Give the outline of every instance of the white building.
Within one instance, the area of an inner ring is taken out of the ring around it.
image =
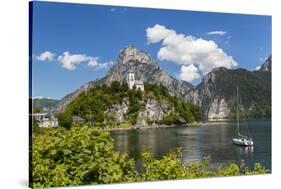
[[[140,89],[140,90],[144,91],[144,86],[143,81],[139,80],[135,80],[135,76],[134,72],[130,71],[129,71],[127,75],[127,78],[126,78],[129,89],[133,89],[134,85],[136,89]]]
[[[33,119],[36,119],[38,123],[39,127],[45,127],[43,128],[50,127],[58,127],[58,121],[55,117],[50,115],[51,114],[45,113],[35,113],[33,114],[32,115]]]

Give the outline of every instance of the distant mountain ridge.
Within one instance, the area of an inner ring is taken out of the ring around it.
[[[43,110],[44,108],[47,109],[53,109],[55,108],[59,101],[59,100],[47,98],[34,98],[32,99],[33,109],[37,108],[35,109],[38,109]]]

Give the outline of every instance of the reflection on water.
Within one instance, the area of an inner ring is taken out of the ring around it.
[[[160,157],[176,147],[181,147],[183,154],[183,162],[190,162],[199,160],[203,160],[204,157],[210,155],[211,159],[211,165],[215,166],[219,164],[233,161],[239,163],[243,160],[251,169],[256,161],[263,164],[266,168],[271,169],[271,121],[249,121],[248,125],[255,143],[254,147],[243,147],[232,144],[232,138],[235,132],[236,126],[234,123],[223,123],[200,126],[189,126],[187,127],[181,126],[170,128],[157,128],[134,130],[129,130],[111,131],[111,134],[115,141],[116,149],[120,151],[127,152],[129,156],[135,159],[139,169],[141,163],[140,154],[144,149],[148,149],[154,153],[157,158],[161,158]]]

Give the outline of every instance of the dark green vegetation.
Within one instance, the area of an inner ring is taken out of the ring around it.
[[[143,152],[142,157],[144,162],[142,172],[137,172],[134,160],[128,157],[126,153],[118,152],[114,150],[113,140],[107,130],[96,128],[90,128],[87,126],[80,127],[76,126],[69,130],[62,128],[44,128],[41,133],[32,134],[32,162],[31,167],[32,175],[31,186],[35,188],[42,187],[65,186],[112,183],[123,182],[148,181],[174,179],[197,178],[216,176],[227,176],[257,174],[263,174],[269,172],[259,164],[255,164],[254,170],[249,170],[245,164],[238,165],[234,163],[227,164],[216,168],[210,168],[209,165],[210,158],[205,158],[203,162],[185,163],[181,163],[181,150],[177,149],[167,154],[160,159],[155,159],[153,155],[148,151]]]
[[[59,126],[63,127],[67,129],[70,129],[72,125],[72,117],[70,113],[68,112],[64,112],[66,113],[60,113],[56,114],[56,118],[57,116]]]
[[[90,129],[86,127],[75,127],[70,130],[67,130],[63,128],[51,129],[45,129],[43,134],[36,134],[33,136],[32,153],[32,177],[33,175],[32,186],[35,187],[67,186],[74,185],[91,184],[134,181],[136,177],[133,160],[130,160],[126,154],[113,151],[113,140],[110,136],[109,132],[103,131],[96,129]]]
[[[271,72],[251,71],[244,69],[230,69],[222,68],[212,72],[215,76],[213,80],[210,77],[209,81],[202,82],[197,88],[202,90],[205,84],[211,92],[211,96],[204,99],[203,104],[201,108],[203,112],[208,108],[210,103],[212,99],[219,98],[219,99],[224,98],[231,110],[231,114],[228,118],[234,118],[236,115],[236,108],[237,86],[239,89],[239,94],[241,102],[240,106],[240,110],[242,114],[244,114],[245,118],[271,118]]]
[[[33,110],[36,110],[38,113],[38,109],[39,111],[41,110],[45,107],[46,108],[52,108],[56,106],[56,104],[60,101],[58,100],[51,99],[45,98],[41,98],[43,99],[34,99],[32,100],[33,106]]]
[[[182,100],[176,97],[170,96],[167,88],[161,85],[152,84],[146,83],[144,83],[145,91],[147,95],[151,98],[154,98],[161,102],[162,101],[168,101],[170,105],[170,107],[174,107],[174,111],[164,117],[159,123],[167,124],[168,125],[176,123],[182,118],[185,122],[190,123],[197,121],[201,118],[200,117],[199,107],[195,105],[185,102]]]
[[[135,125],[137,122],[140,110],[144,109],[146,105],[146,101],[149,99],[153,99],[157,100],[160,105],[163,101],[168,102],[170,110],[173,109],[170,114],[168,114],[161,120],[148,120],[148,122],[155,122],[163,124],[173,124],[177,122],[177,120],[182,119],[188,123],[194,122],[198,120],[200,116],[198,107],[190,104],[188,104],[178,98],[170,96],[167,89],[163,85],[145,83],[145,91],[138,90],[134,89],[128,89],[127,83],[120,83],[116,81],[112,82],[110,88],[104,85],[89,89],[88,91],[83,93],[80,95],[68,105],[64,113],[64,114],[73,115],[79,116],[86,119],[89,123],[91,116],[91,114],[94,121],[94,126],[98,126],[102,127],[107,126],[113,127],[116,126],[120,126]],[[125,122],[119,122],[115,120],[113,116],[105,112],[109,109],[114,105],[122,104],[125,100],[128,105],[128,109],[124,116],[126,120]]]
[[[238,69],[236,70],[225,70],[226,73],[220,72],[216,75],[216,83],[219,87],[217,91],[217,95],[225,96],[227,101],[231,96],[236,96],[236,86],[239,86],[239,94],[241,101],[242,108],[244,108],[244,113],[247,118],[271,118],[271,72],[258,72],[260,71],[251,72],[244,69]],[[232,112],[235,112],[235,108],[234,108]]]

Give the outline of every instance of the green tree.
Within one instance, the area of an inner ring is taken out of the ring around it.
[[[72,115],[68,112],[67,111],[63,113],[59,113],[55,116],[57,117],[59,126],[63,127],[67,129],[70,129],[72,125]]]
[[[42,110],[38,107],[34,107],[36,108],[33,108],[33,113],[40,113],[41,111]]]
[[[33,116],[32,119],[32,134],[38,133],[40,129],[39,126],[38,122]]]
[[[133,160],[128,158],[127,154],[114,151],[113,139],[110,137],[110,133],[107,131],[95,128],[83,127],[74,127],[69,130],[62,128],[53,129],[53,128],[48,129],[42,134],[33,136],[32,151],[32,187],[43,187],[66,186],[88,184],[95,184],[121,182],[129,182],[137,180],[137,174]]]

